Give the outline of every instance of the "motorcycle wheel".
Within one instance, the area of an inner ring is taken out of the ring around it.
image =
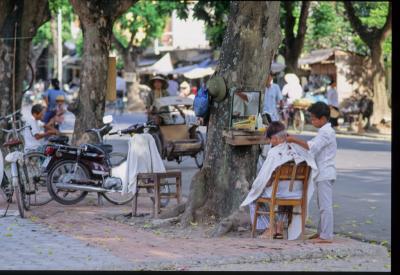
[[[61,204],[68,205],[72,205],[77,203],[84,199],[88,193],[87,191],[71,190],[64,190],[56,188],[56,183],[60,181],[67,184],[69,180],[74,179],[90,179],[90,175],[89,172],[85,166],[79,163],[77,169],[76,173],[73,172],[76,161],[72,160],[65,160],[56,163],[51,169],[48,174],[47,181],[47,185],[48,191],[54,200]]]

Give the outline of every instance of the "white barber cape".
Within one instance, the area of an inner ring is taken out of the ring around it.
[[[129,147],[128,151],[127,160],[118,166],[113,168],[112,169],[112,176],[121,178],[122,182],[122,194],[129,192],[136,193],[137,181],[137,173],[166,172],[164,164],[159,153],[153,137],[147,133],[143,134],[135,134],[128,142]]]
[[[243,207],[250,204],[262,195],[263,191],[273,172],[275,171],[277,167],[289,161],[293,161],[297,164],[304,161],[312,168],[308,183],[307,202],[307,209],[315,188],[314,184],[314,180],[317,175],[318,170],[315,162],[311,155],[303,148],[296,144],[291,143],[289,144],[285,142],[274,147],[269,150],[267,157],[261,169],[253,183],[250,191],[240,207]],[[288,239],[293,240],[298,238],[301,232],[301,215],[293,215],[292,221],[288,229]],[[300,212],[300,205],[293,208],[293,212]],[[272,190],[272,186],[266,188]]]

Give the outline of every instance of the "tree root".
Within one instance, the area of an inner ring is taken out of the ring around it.
[[[166,209],[164,213],[163,211],[160,215],[160,219],[167,219],[179,216],[181,214],[185,211],[186,207],[186,202],[182,203],[181,203],[172,208],[168,209]]]
[[[220,237],[224,235],[229,232],[237,230],[239,226],[248,225],[250,221],[249,213],[243,209],[238,209],[229,216],[225,218],[218,224],[214,230],[211,235],[214,237]]]

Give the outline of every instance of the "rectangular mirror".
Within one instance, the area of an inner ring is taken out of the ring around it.
[[[233,94],[231,101],[230,116],[230,125],[231,129],[235,129],[250,130],[254,131],[257,117],[260,112],[261,95],[261,91],[242,91],[236,90]]]

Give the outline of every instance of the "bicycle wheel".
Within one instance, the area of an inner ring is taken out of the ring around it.
[[[90,177],[89,172],[86,167],[79,163],[77,167],[76,172],[74,172],[76,161],[72,160],[65,160],[57,163],[54,166],[50,171],[47,178],[47,185],[48,191],[52,198],[58,202],[65,205],[70,205],[75,204],[79,202],[84,199],[88,192],[69,189],[63,189],[57,188],[56,184],[58,182],[67,184],[73,179],[89,179]]]
[[[23,201],[23,205],[26,211],[30,209],[31,202],[30,198],[31,200],[30,194],[33,193],[33,186],[30,184],[29,179],[28,172],[23,162],[21,165],[17,163],[19,181],[20,183],[20,190],[22,194]]]
[[[293,125],[294,130],[298,133],[301,133],[303,131],[304,127],[304,114],[302,110],[298,110],[294,112]]]
[[[196,154],[194,158],[195,158],[195,162],[198,168],[202,168],[204,161],[205,156],[204,151],[205,144],[204,143],[204,139],[200,131],[196,131],[196,137],[200,142],[201,140],[201,150]]]
[[[17,167],[17,177],[13,177],[12,181],[14,192],[16,199],[17,204],[19,213],[21,218],[24,218],[25,216],[25,193],[23,189],[22,185],[20,181],[20,175],[19,177],[20,172],[19,170],[18,163],[16,163]]]
[[[30,195],[31,197],[31,205],[35,206],[39,206],[44,205],[48,203],[53,199],[49,193],[47,188],[45,176],[41,174],[41,166],[46,158],[44,154],[40,152],[31,152],[24,155],[25,160],[25,164],[27,168],[30,182],[34,192]]]

